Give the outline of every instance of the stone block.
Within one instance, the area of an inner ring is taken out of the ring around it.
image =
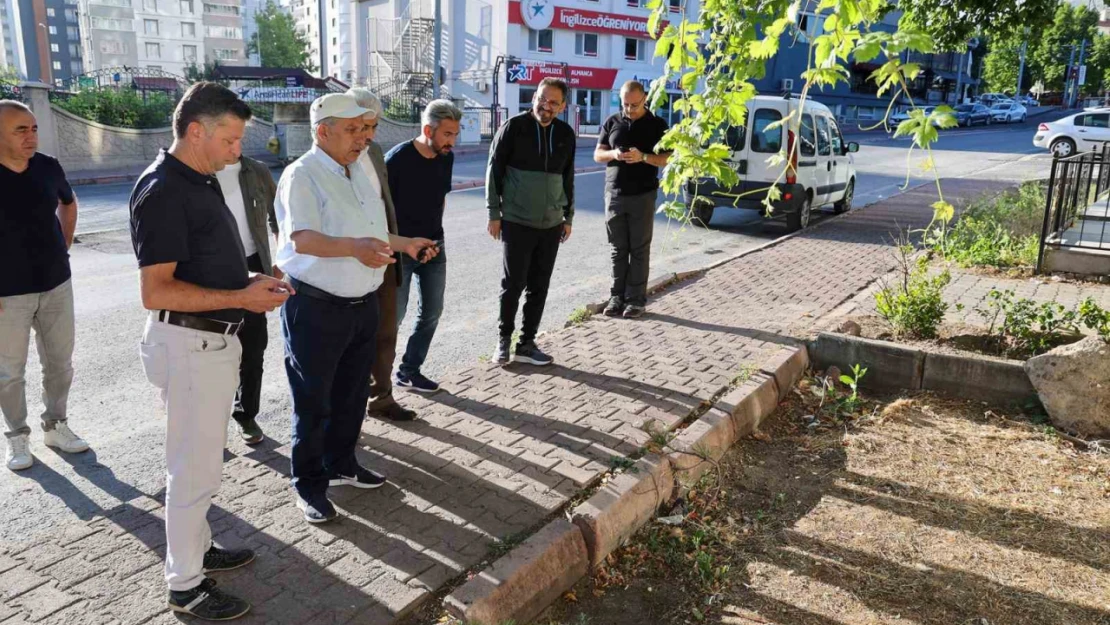
[[[870,373],[861,380],[861,387],[870,390],[920,390],[925,367],[925,351],[888,342],[821,332],[810,346],[810,359],[815,369],[822,370],[834,365],[846,372],[852,370],[852,366],[857,364],[868,369]]]
[[[1110,436],[1110,344],[1095,336],[1090,336],[1077,343],[1059,347],[1043,355],[1031,359],[1025,363],[1025,371],[1036,390],[1054,425],[1068,431],[1094,438],[1104,438]]]
[[[590,567],[594,567],[601,563],[607,555],[625,542],[644,524],[653,518],[661,505],[671,500],[675,481],[672,467],[668,458],[652,454],[637,461],[627,472],[614,477],[597,491],[590,499],[576,507],[571,514],[572,521],[581,529],[589,554]]]
[[[927,353],[921,389],[944,393],[952,396],[1001,404],[1019,404],[1037,395],[1021,362],[996,360],[976,355],[955,355],[935,353]]]
[[[731,416],[735,434],[737,438],[745,436],[756,430],[762,421],[776,409],[780,394],[777,383],[774,378],[762,373],[756,373],[750,378],[718,401],[715,408]]]
[[[588,554],[582,534],[578,527],[564,519],[555,519],[535,534],[450,594],[443,602],[453,615],[469,622],[494,625],[510,621],[521,623],[528,622],[585,575],[588,569]]]
[[[712,461],[718,461],[738,438],[735,424],[730,414],[714,407],[681,432],[670,444],[673,451],[668,455],[675,475],[675,480],[683,488],[688,488],[712,468]]]
[[[668,273],[650,280],[649,281],[646,287],[646,291],[649,295],[657,292],[665,288],[676,281],[676,275],[673,273]]]
[[[761,363],[760,371],[774,378],[777,386],[779,401],[783,399],[804,374],[809,365],[809,356],[807,350],[803,347],[786,347],[777,351]]]

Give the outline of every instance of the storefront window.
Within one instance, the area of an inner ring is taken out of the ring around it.
[[[601,122],[601,91],[595,90],[584,90],[578,89],[575,95],[575,104],[579,106],[580,123],[583,125],[599,125]]]
[[[526,87],[522,86],[519,88],[518,111],[530,110],[532,107],[532,102],[537,89],[533,87]]]

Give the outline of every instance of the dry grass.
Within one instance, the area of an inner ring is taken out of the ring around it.
[[[798,390],[769,423],[770,442],[742,441],[722,461],[723,494],[706,510],[695,496],[684,527],[649,526],[611,559],[611,566],[574,590],[575,603],[564,601],[536,623],[659,624],[709,622],[733,624],[816,625],[926,624],[947,625],[1110,625],[1110,454],[1079,450],[1049,430],[1018,417],[971,402],[946,400],[926,395],[883,403],[865,402],[849,414],[821,414],[811,391]],[[724,575],[706,580],[697,563],[708,559]]]

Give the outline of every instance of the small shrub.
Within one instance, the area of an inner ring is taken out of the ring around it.
[[[1016,298],[1013,290],[1001,291],[994,289],[988,294],[986,304],[974,310],[989,322],[989,333],[997,339],[999,353],[1016,357],[1028,357],[1041,354],[1070,341],[1080,333],[1080,324],[1095,332],[1104,340],[1110,341],[1110,312],[1103,309],[1089,298],[1070,311],[1057,302],[1037,302],[1024,298]]]
[[[943,301],[943,289],[951,280],[951,273],[947,269],[934,276],[929,275],[928,259],[924,257],[913,260],[913,246],[906,244],[898,246],[902,276],[898,285],[883,284],[875,296],[876,310],[891,326],[897,335],[913,338],[929,339],[937,337],[937,329],[943,320],[949,305]]]
[[[954,225],[940,224],[927,234],[926,242],[933,251],[963,267],[986,266],[1004,268],[1033,266],[1036,262],[1046,192],[1039,181],[1023,184],[1019,189],[987,200],[979,200],[971,205]]]
[[[123,88],[119,89],[106,88],[102,89],[81,91],[68,97],[58,99],[53,102],[65,110],[86,119],[110,126],[126,128],[144,129],[168,127],[175,103],[169,95],[161,92],[147,92],[145,99],[135,90]]]

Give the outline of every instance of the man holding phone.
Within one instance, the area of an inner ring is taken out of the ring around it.
[[[603,313],[608,316],[639,317],[645,311],[650,252],[658,187],[659,168],[666,165],[670,154],[655,154],[655,147],[668,129],[665,121],[653,115],[647,107],[647,95],[643,84],[629,80],[621,88],[622,111],[611,116],[602,126],[594,156],[595,162],[607,164],[604,196],[607,233],[610,245],[612,268],[611,298]]]
[[[395,378],[396,386],[418,392],[433,393],[439,390],[439,385],[422,374],[421,368],[426,358],[443,309],[447,272],[443,243],[444,239],[443,219],[446,197],[451,189],[454,156],[452,150],[459,133],[462,111],[449,100],[435,100],[428,104],[422,115],[422,134],[414,140],[396,145],[386,156],[390,192],[397,212],[398,232],[401,236],[427,238],[437,242],[438,256],[429,249],[416,260],[401,258],[402,277],[397,298],[397,324],[404,319],[413,278],[418,280],[420,297],[417,319]]]

